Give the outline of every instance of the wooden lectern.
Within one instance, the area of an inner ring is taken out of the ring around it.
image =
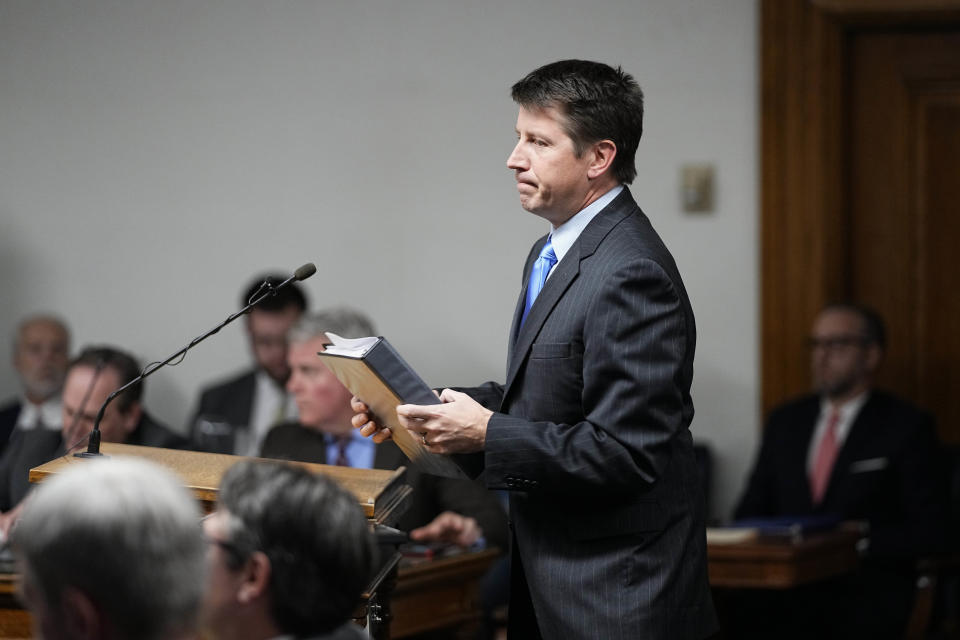
[[[112,443],[103,443],[101,449],[104,454],[112,457],[129,456],[147,459],[170,469],[182,479],[184,484],[196,497],[206,513],[211,511],[216,501],[221,478],[229,467],[245,458],[238,456]],[[330,477],[356,496],[367,517],[373,524],[393,524],[408,505],[411,488],[404,483],[406,470],[402,467],[394,471],[371,469],[359,469],[307,463],[289,462]],[[62,456],[31,470],[29,476],[30,483],[38,483],[72,465],[83,464],[89,459],[66,456]]]

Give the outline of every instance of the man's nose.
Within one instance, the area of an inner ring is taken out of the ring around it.
[[[512,170],[525,170],[528,166],[525,158],[520,150],[520,143],[518,142],[507,159],[507,167]]]
[[[285,386],[288,392],[292,393],[296,392],[299,385],[299,376],[295,370],[292,370],[288,379]]]

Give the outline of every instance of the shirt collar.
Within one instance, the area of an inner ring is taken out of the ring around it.
[[[842,420],[847,420],[856,415],[865,403],[869,396],[869,391],[865,391],[836,407]],[[827,397],[821,397],[821,410],[824,414],[828,414],[834,405]]]
[[[621,183],[608,191],[561,225],[551,229],[551,241],[558,263],[564,257],[589,222],[613,200],[617,197],[624,188]]]
[[[364,444],[375,445],[372,439],[361,435],[358,429],[352,429],[348,435],[350,444],[357,442]],[[324,433],[325,442],[330,445],[337,443],[340,437],[329,433]]]
[[[61,429],[62,423],[62,402],[60,396],[56,396],[39,405],[35,405],[25,399],[21,400],[21,410],[17,420],[17,427],[23,430],[29,430],[35,428],[39,416],[44,428],[57,431]]]
[[[848,435],[857,416],[865,403],[869,397],[869,390],[864,392],[836,407],[838,412],[838,421],[836,425],[836,437],[838,443],[843,443]],[[827,418],[834,405],[824,396],[821,400],[821,413],[823,424],[826,425]]]

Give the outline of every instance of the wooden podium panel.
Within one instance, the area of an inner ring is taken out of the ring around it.
[[[787,539],[765,538],[731,544],[708,544],[709,581],[712,587],[786,589],[816,581],[849,573],[855,570],[859,562],[856,544],[861,535],[852,531],[840,530],[828,533],[815,534],[796,542]]]
[[[227,469],[245,458],[240,456],[102,442],[101,452],[110,457],[130,456],[147,459],[170,469],[182,479],[185,486],[191,490],[206,511],[211,511],[216,501],[220,480]],[[379,524],[386,524],[396,519],[403,512],[412,489],[405,484],[406,470],[403,466],[394,471],[374,469],[361,469],[309,463],[287,462],[330,477],[356,496],[368,519]],[[31,470],[29,476],[30,483],[40,483],[48,476],[61,472],[71,465],[86,463],[89,459],[70,456],[62,456]]]
[[[396,588],[391,594],[392,618],[390,629],[391,638],[398,639],[426,632],[446,630],[450,637],[474,637],[481,618],[479,588],[481,579],[501,554],[497,548],[474,552],[466,552],[446,557],[402,563],[398,572]]]

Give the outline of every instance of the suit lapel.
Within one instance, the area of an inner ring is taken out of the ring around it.
[[[536,260],[542,248],[546,242],[549,236],[543,236],[534,245],[529,254],[523,270],[521,291],[516,305],[511,325],[509,345],[508,362],[508,375],[517,341],[519,331],[529,283],[529,275]]]
[[[790,478],[801,478],[800,487],[800,495],[796,499],[802,504],[806,505],[806,511],[812,511],[817,509],[812,500],[810,481],[807,463],[810,445],[813,437],[820,411],[819,397],[813,397],[808,405],[803,409],[803,413],[795,426],[796,438],[789,447],[789,452],[792,468],[785,470],[784,476]]]
[[[320,454],[319,456],[320,460],[317,462],[320,464],[330,464],[327,459],[327,439],[325,435],[321,440]]]
[[[863,445],[871,437],[869,424],[876,424],[876,418],[869,415],[874,411],[873,396],[871,394],[858,413],[838,453],[833,466],[822,503],[830,504],[829,500],[837,495],[842,495],[845,482],[850,476],[846,471],[853,462],[854,457],[863,450]]]
[[[229,401],[228,410],[223,412],[231,425],[238,426],[249,427],[253,417],[253,402],[256,391],[256,371],[252,371],[247,375],[240,379],[237,384]]]
[[[392,470],[397,468],[402,465],[409,466],[405,456],[396,444],[390,441],[387,441],[376,445],[373,466],[376,469],[383,469]]]
[[[508,396],[512,385],[536,337],[556,305],[579,275],[581,261],[592,255],[602,241],[618,223],[637,208],[628,189],[624,188],[616,198],[591,220],[552,273],[534,302],[524,323],[515,334],[516,338],[510,353],[508,371],[503,396],[505,400]],[[525,269],[525,281],[514,317],[514,326],[518,326],[525,299],[529,271],[547,238],[540,238]]]
[[[531,307],[525,322],[520,328],[511,356],[504,395],[506,395],[535,338],[554,307],[571,284],[579,274],[580,262],[578,247],[576,242],[565,257],[555,268]],[[526,292],[525,286],[521,301],[521,312]]]

